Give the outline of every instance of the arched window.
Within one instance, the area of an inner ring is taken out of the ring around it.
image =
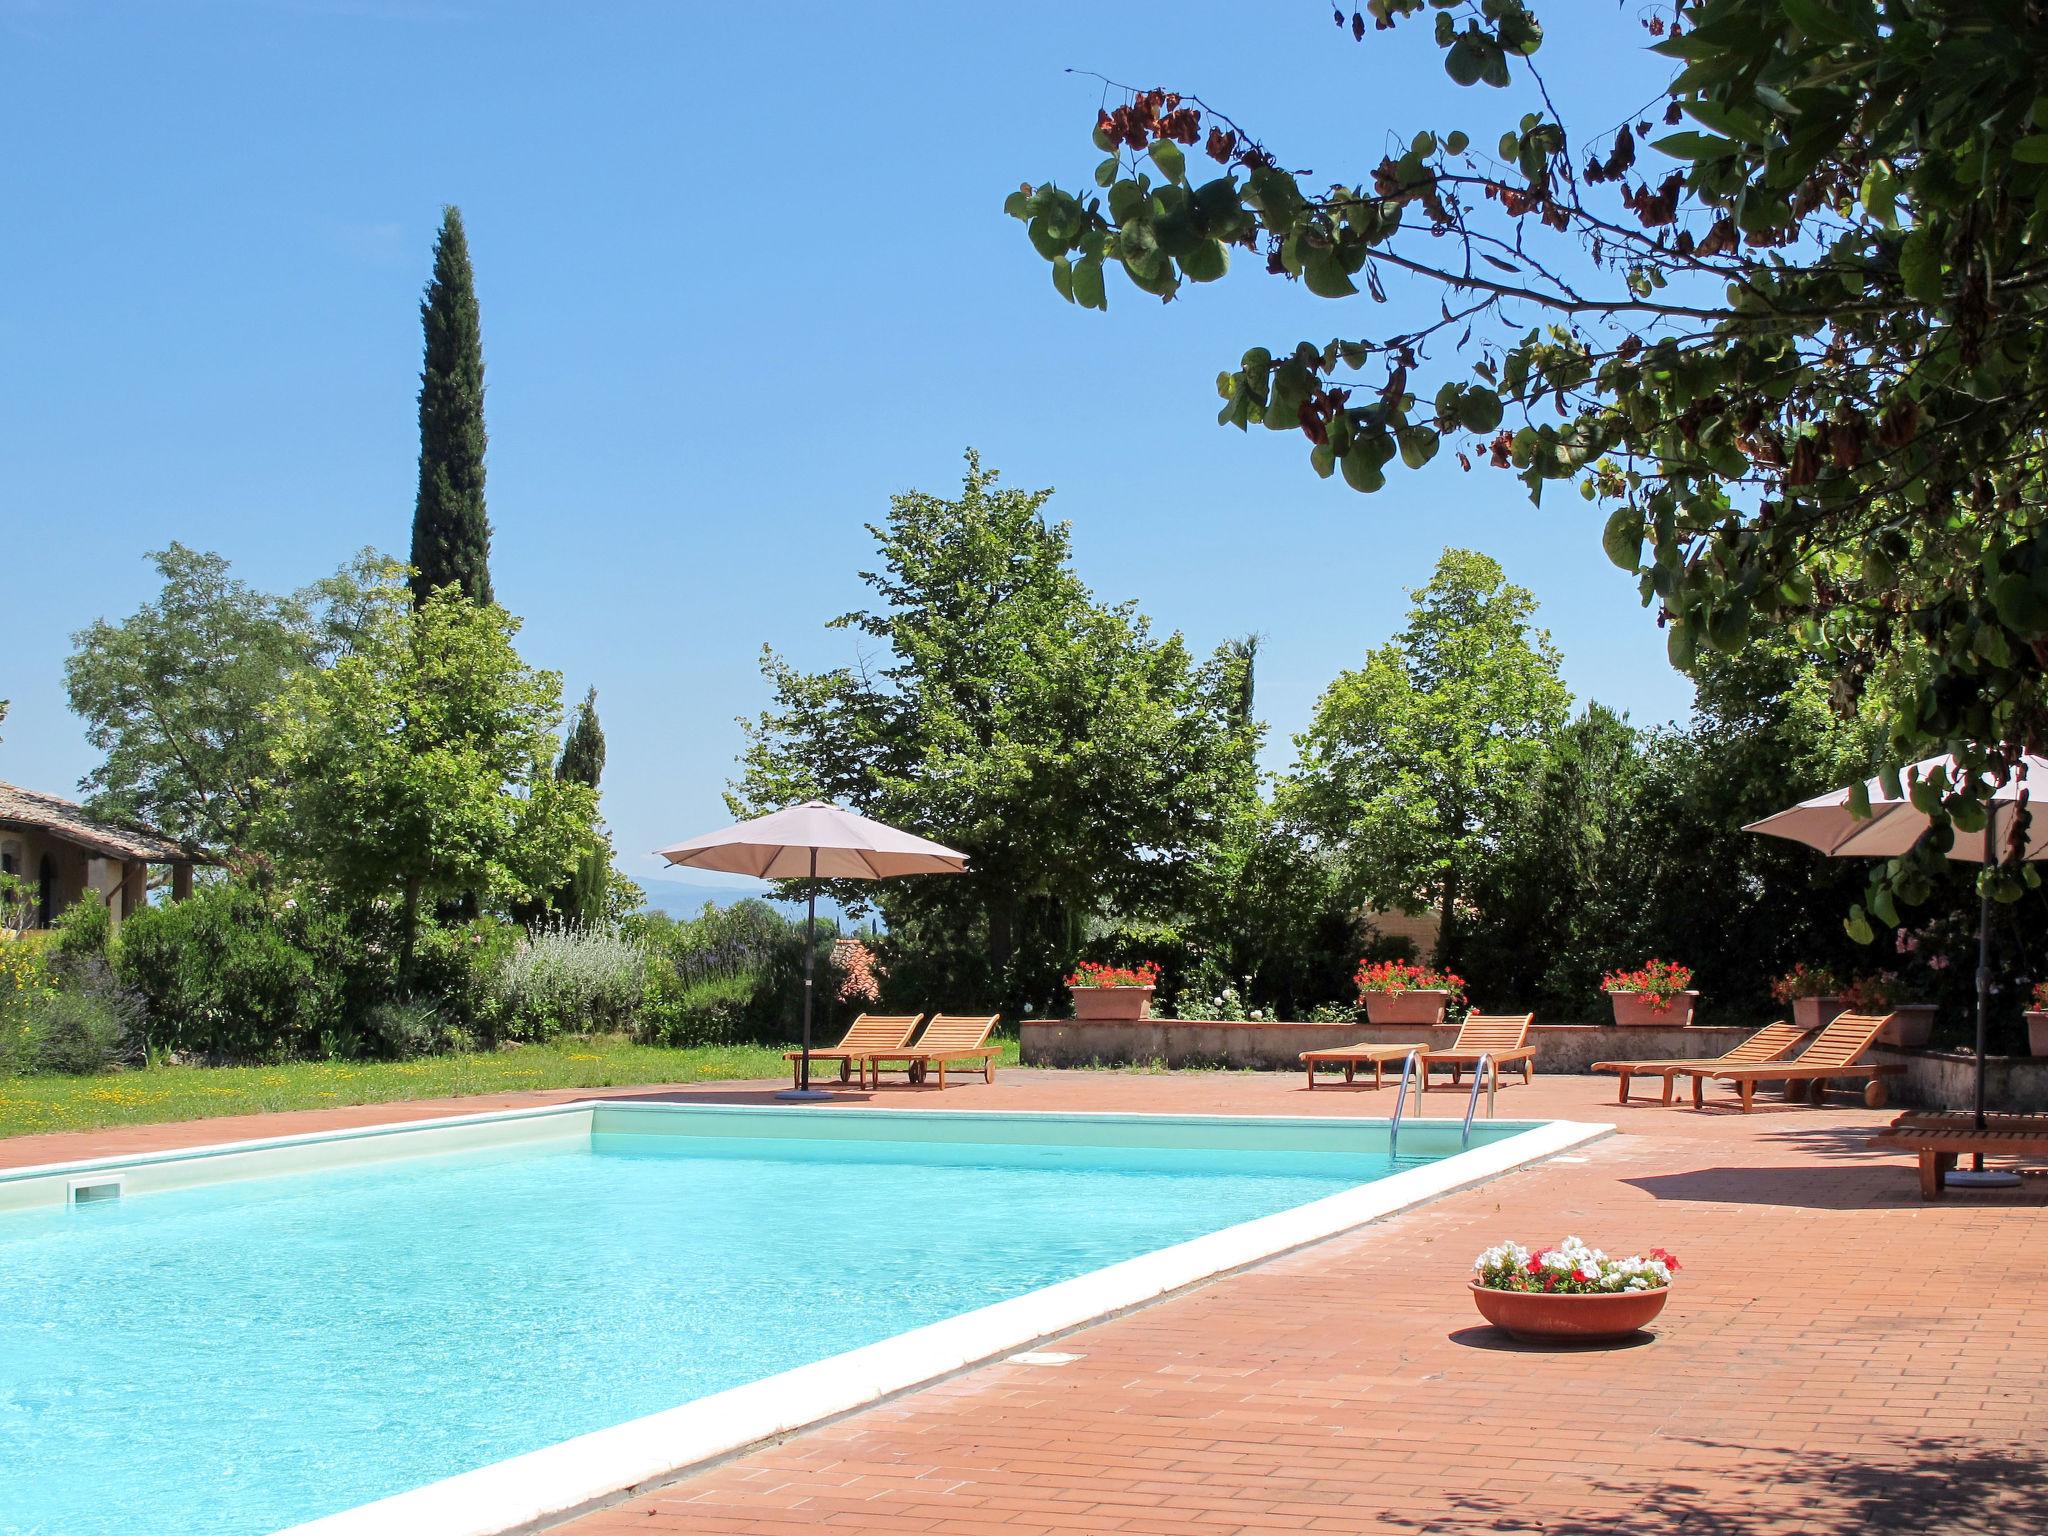
[[[38,881],[38,927],[46,929],[53,926],[56,906],[56,875],[54,863],[47,853],[40,858]]]

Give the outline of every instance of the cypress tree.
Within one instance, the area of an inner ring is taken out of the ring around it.
[[[485,505],[484,369],[478,308],[466,238],[459,208],[446,206],[435,249],[434,272],[423,300],[424,360],[418,399],[420,434],[419,481],[411,544],[414,602],[422,602],[435,587],[458,583],[466,597],[483,605],[494,601],[489,569],[490,530]]]
[[[613,853],[608,837],[600,830],[596,842],[582,855],[570,880],[556,893],[553,904],[558,911],[580,923],[597,923],[603,919]],[[582,784],[597,790],[606,758],[605,740],[595,707],[596,689],[590,688],[580,704],[556,766],[557,779]]]
[[[572,727],[561,752],[556,771],[557,779],[582,784],[595,790],[599,785],[606,757],[605,740],[595,707],[595,687],[588,690],[577,711]]]

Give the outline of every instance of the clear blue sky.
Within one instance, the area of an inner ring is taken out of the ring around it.
[[[129,612],[152,591],[142,554],[173,539],[222,552],[253,583],[303,585],[366,544],[404,554],[415,483],[418,302],[441,204],[463,207],[477,270],[488,368],[489,492],[498,597],[525,620],[524,653],[599,695],[610,750],[605,807],[628,872],[658,873],[646,849],[720,824],[744,714],[762,707],[761,645],[820,666],[851,654],[821,621],[861,603],[871,521],[894,490],[954,488],[969,443],[1014,484],[1056,487],[1085,579],[1206,649],[1234,633],[1263,632],[1259,700],[1281,765],[1321,686],[1389,633],[1445,543],[1484,548],[1537,593],[1576,692],[1660,721],[1690,699],[1632,585],[1599,553],[1597,513],[1569,492],[1534,510],[1511,477],[1439,462],[1370,499],[1312,477],[1298,436],[1216,428],[1213,377],[1245,348],[1373,328],[1388,312],[1323,303],[1275,280],[1226,281],[1167,306],[1115,285],[1107,317],[1066,307],[1000,201],[1021,180],[1086,182],[1099,86],[1065,67],[1196,90],[1256,131],[1291,164],[1357,180],[1400,129],[1462,127],[1488,145],[1521,108],[1499,94],[1451,87],[1419,27],[1354,46],[1315,0],[1173,6],[522,4],[428,0],[1,0],[0,422],[1,696],[11,697],[0,779],[67,793],[95,759],[64,704],[60,673],[74,629]],[[1609,128],[1655,86],[1632,23],[1608,3],[1546,7],[1548,72],[1570,115]]]

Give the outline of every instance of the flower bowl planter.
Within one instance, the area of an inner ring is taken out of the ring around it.
[[[1396,992],[1367,992],[1364,999],[1369,1023],[1376,1025],[1437,1025],[1443,1022],[1450,995],[1449,990],[1433,989],[1418,989]]]
[[[1113,986],[1109,987],[1076,987],[1070,992],[1076,1021],[1137,1021],[1149,1018],[1149,1007],[1156,988]]]
[[[1935,1004],[1903,1004],[1891,1009],[1891,1020],[1879,1034],[1878,1042],[1901,1049],[1917,1049],[1925,1047],[1929,1040],[1937,1009]]]
[[[1488,1323],[1526,1342],[1607,1343],[1623,1341],[1638,1333],[1661,1313],[1669,1296],[1670,1286],[1645,1291],[1592,1294],[1552,1294],[1499,1290],[1468,1282],[1475,1304]]]
[[[1835,995],[1816,995],[1796,998],[1792,1001],[1793,1020],[1802,1030],[1817,1030],[1848,1010],[1848,999]]]
[[[1660,1009],[1653,1006],[1651,994],[1631,992],[1610,992],[1614,1024],[1618,1026],[1645,1026],[1684,1027],[1691,1023],[1698,992],[1690,990],[1670,996],[1666,1007]]]
[[[2048,1057],[2048,1011],[2028,1010],[2025,1014],[2030,1055],[2037,1057]]]

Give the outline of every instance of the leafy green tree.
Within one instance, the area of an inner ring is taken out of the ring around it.
[[[1638,963],[1655,949],[1648,916],[1669,893],[1664,882],[1646,878],[1641,820],[1648,767],[1644,738],[1620,714],[1593,702],[1549,740],[1541,768],[1513,809],[1499,848],[1474,872],[1474,914],[1466,961],[1477,997],[1489,1005],[1534,1007],[1556,1021],[1579,1018],[1598,1005],[1600,976],[1621,965]],[[1696,946],[1688,944],[1673,957],[1691,962]],[[1683,802],[1662,806],[1663,811],[1684,810]]]
[[[97,622],[76,634],[65,672],[71,708],[86,721],[88,740],[106,755],[82,783],[96,815],[149,822],[192,849],[214,852],[243,873],[258,870],[267,862],[260,832],[273,743],[270,706],[295,674],[324,664],[351,646],[362,622],[362,605],[387,569],[368,551],[333,577],[289,597],[259,592],[233,576],[225,558],[174,544],[149,556],[163,582],[159,596],[119,623]]]
[[[560,675],[527,668],[513,646],[519,623],[496,606],[471,603],[455,588],[442,588],[413,610],[404,586],[393,577],[354,648],[325,669],[301,672],[288,681],[278,702],[273,791],[264,809],[269,833],[288,852],[295,868],[353,906],[394,905],[401,925],[403,968],[408,974],[422,908],[476,894],[498,908],[543,897],[568,878],[595,835],[595,793],[589,786],[558,778],[549,768],[562,718]]]
[[[1070,567],[1070,528],[1040,515],[1050,493],[1004,489],[971,451],[960,496],[896,495],[883,525],[871,527],[883,560],[864,576],[880,603],[831,622],[872,642],[878,653],[850,667],[804,674],[769,652],[763,661],[775,703],[753,723],[732,805],[742,815],[818,795],[938,839],[971,856],[966,876],[895,881],[842,893],[841,900],[876,900],[903,949],[920,949],[935,996],[1015,1007],[1048,1005],[1090,918],[1179,912],[1192,901],[1201,864],[1256,789],[1257,726],[1240,715],[1246,668],[1222,655],[1197,663],[1178,634],[1157,640],[1132,604],[1102,605]]]
[[[1339,674],[1319,700],[1309,729],[1297,738],[1298,765],[1282,796],[1285,813],[1339,859],[1350,892],[1375,907],[1413,912],[1437,905],[1442,913],[1440,956],[1448,964],[1460,964],[1472,884],[1481,865],[1499,847],[1527,785],[1546,761],[1549,741],[1564,724],[1570,701],[1549,635],[1531,625],[1536,602],[1527,590],[1507,582],[1499,564],[1477,552],[1446,549],[1428,585],[1411,593],[1415,605],[1401,634],[1369,655],[1363,668]]]
[[[1395,464],[1419,469],[1444,446],[1519,475],[1533,496],[1560,480],[1608,508],[1603,543],[1667,624],[1673,661],[1742,650],[1756,632],[1788,630],[1819,657],[1843,706],[1902,657],[1920,680],[1888,719],[1888,761],[1956,751],[1970,769],[2001,778],[2019,750],[2048,750],[2048,474],[2048,33],[2031,7],[2008,0],[1696,0],[1642,16],[1665,99],[1630,123],[1569,124],[1554,103],[1569,97],[1538,71],[1543,29],[1521,0],[1373,0],[1340,24],[1359,42],[1434,11],[1433,38],[1453,82],[1497,90],[1487,124],[1386,133],[1384,124],[1333,125],[1329,143],[1273,147],[1205,102],[1159,90],[1132,93],[1097,117],[1098,196],[1027,185],[1007,202],[1071,302],[1106,308],[1110,267],[1155,297],[1224,276],[1230,260],[1333,301],[1393,299],[1386,309],[1350,303],[1364,334],[1251,348],[1219,378],[1223,423],[1301,433],[1313,469],[1376,492]],[[1946,826],[1880,873],[1881,886],[1912,901],[1938,884]],[[1983,776],[1928,788],[1959,828],[1981,828]],[[1361,146],[1353,176],[1323,187],[1284,167],[1333,159],[1348,142]],[[1986,885],[2009,900],[2032,870],[1987,870]],[[1218,168],[1204,181],[1183,150],[1199,144]]]
[[[479,605],[494,601],[489,566],[490,530],[485,503],[485,387],[479,311],[465,232],[459,208],[445,207],[435,249],[434,272],[421,307],[425,344],[419,398],[419,480],[411,543],[412,589],[416,604],[424,604],[435,590],[452,584]]]

